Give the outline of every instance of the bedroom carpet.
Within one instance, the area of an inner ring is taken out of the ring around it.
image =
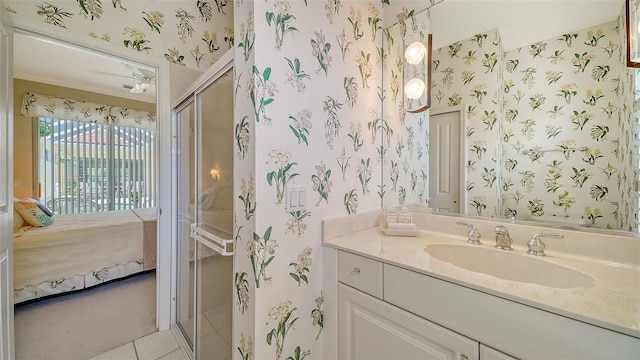
[[[149,272],[92,288],[77,293],[16,306],[15,313],[16,360],[37,360],[41,359],[54,360],[85,360],[156,331],[155,309],[156,305],[156,281],[155,272]]]

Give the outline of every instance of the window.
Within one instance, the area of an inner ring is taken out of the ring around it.
[[[84,213],[145,207],[152,207],[156,205],[155,190],[156,163],[155,152],[156,131],[122,126],[114,126],[84,122],[40,117],[38,120],[38,169],[40,188],[40,200],[44,203],[56,214]]]

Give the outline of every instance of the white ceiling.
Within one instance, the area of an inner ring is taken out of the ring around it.
[[[457,41],[469,38],[474,35],[498,28],[501,36],[503,47],[507,51],[532,44],[538,41],[550,39],[563,34],[583,29],[610,21],[618,17],[623,12],[624,0],[446,0],[431,8],[431,27],[430,31],[433,35],[433,49],[437,49]]]
[[[129,63],[94,53],[32,37],[24,34],[16,33],[14,37],[14,77],[22,79],[77,89],[152,103],[156,102],[156,93],[154,84],[146,92],[135,94],[124,88],[124,85],[133,86],[139,81],[131,76],[135,70],[142,67],[137,64]],[[154,71],[151,67],[144,69]]]

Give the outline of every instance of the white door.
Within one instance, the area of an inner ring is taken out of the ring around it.
[[[13,274],[12,263],[13,259],[12,238],[13,212],[13,198],[12,177],[13,162],[12,158],[13,136],[13,86],[12,60],[13,56],[12,29],[4,4],[0,1],[0,359],[14,359],[13,312]]]
[[[459,213],[460,205],[460,113],[456,111],[429,116],[429,147],[430,151],[429,160],[429,172],[430,176],[429,187],[429,205],[434,211],[452,213]]]

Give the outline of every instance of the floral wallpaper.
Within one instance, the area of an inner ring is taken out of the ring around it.
[[[503,89],[505,93],[505,120],[503,124],[504,176],[502,183],[505,216],[513,215],[524,219],[550,215],[569,218],[571,222],[599,227],[635,231],[636,225],[629,222],[630,212],[634,209],[632,192],[633,168],[632,127],[627,120],[633,107],[633,94],[629,89],[630,78],[624,68],[624,24],[620,18],[610,22],[538,42],[506,53]]]
[[[497,200],[498,172],[497,134],[501,115],[501,94],[499,86],[502,74],[500,63],[503,54],[499,33],[496,29],[454,43],[433,51],[433,59],[432,108],[464,106],[466,115],[466,161],[465,165],[466,173],[465,189],[467,193],[466,213],[475,215],[494,216],[499,210],[500,205]]]
[[[38,1],[23,0],[17,1],[3,1],[9,12],[41,21],[51,25],[87,35],[99,40],[121,45],[132,50],[147,53],[190,68],[205,70],[229,49],[234,46],[232,1],[224,0],[141,1],[131,0],[78,0],[74,1],[62,0]]]
[[[429,20],[427,11],[418,12],[405,10],[397,16],[398,23],[383,30],[383,50],[385,58],[383,68],[383,108],[384,118],[370,125],[383,134],[383,140],[377,151],[383,163],[383,176],[379,191],[383,198],[383,205],[395,207],[413,203],[425,205],[428,195],[427,187],[429,176],[428,139],[429,133],[428,112],[414,114],[405,111],[404,86],[404,51],[410,38],[425,43],[428,32]]]
[[[502,69],[498,65],[503,53],[498,32],[494,30],[452,44],[446,47],[432,50],[431,109],[464,106],[466,115],[466,179],[465,187],[467,194],[466,213],[493,217],[499,211],[498,192],[497,145],[499,121],[501,117],[501,95],[499,83],[502,76]],[[383,82],[386,96],[384,100],[384,113],[387,137],[383,143],[385,158],[383,177],[385,194],[384,205],[395,206],[405,203],[415,203],[427,206],[429,174],[429,111],[412,115],[404,110],[403,87],[404,39],[417,31],[422,39],[429,31],[429,11],[407,12],[398,24],[384,30],[386,55]]]
[[[499,64],[502,52],[500,36],[496,29],[486,33],[478,34],[468,39],[458,41],[446,47],[435,50],[433,56],[433,108],[464,105],[467,125],[465,130],[467,151],[465,164],[467,178],[465,184],[467,195],[466,214],[491,216],[498,211],[497,195],[497,142],[495,141],[498,130],[498,122],[501,112],[500,108],[501,102],[499,87],[502,73]]]
[[[567,221],[588,226],[635,231],[637,207],[633,187],[636,165],[633,158],[635,153],[633,124],[628,121],[633,108],[633,73],[624,69],[624,25],[623,16],[614,21],[545,40],[518,49],[503,51],[498,28],[432,51],[432,109],[463,105],[466,113],[466,213],[476,215]],[[423,115],[406,114],[402,109],[402,39],[408,30],[424,31],[412,25],[428,23],[428,12],[412,14],[411,20],[385,29],[384,108],[384,122],[389,136],[386,144],[383,177],[386,204],[395,205],[404,202],[422,202],[429,198],[428,191],[421,196],[421,181],[428,182],[428,122]]]
[[[381,159],[379,151],[383,131],[381,97],[383,3],[378,1],[306,1],[268,0],[258,2],[236,1],[234,12],[236,21],[235,74],[236,107],[235,118],[236,152],[235,175],[243,181],[236,182],[235,227],[236,253],[235,257],[236,297],[234,340],[234,357],[286,359],[322,358],[323,315],[321,221],[325,218],[344,216],[379,208],[381,200],[379,192]],[[286,212],[286,189],[290,186],[305,186],[307,195],[306,210]]]

